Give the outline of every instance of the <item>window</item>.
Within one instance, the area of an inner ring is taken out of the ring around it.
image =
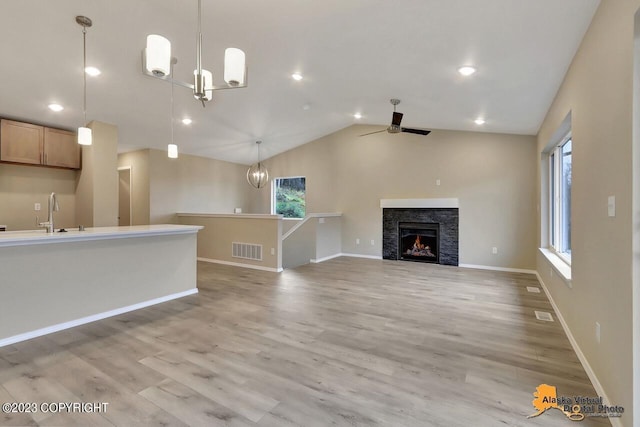
[[[571,258],[571,197],[572,175],[572,141],[571,134],[568,134],[551,152],[549,156],[550,208],[550,244],[553,250],[562,258],[570,264]]]
[[[304,218],[306,214],[306,205],[305,201],[306,189],[306,177],[291,177],[287,178],[275,178],[272,182],[272,214],[281,214],[286,218]]]

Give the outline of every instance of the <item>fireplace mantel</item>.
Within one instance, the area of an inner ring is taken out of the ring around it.
[[[428,198],[426,199],[380,199],[380,208],[459,208],[459,202],[457,198]]]

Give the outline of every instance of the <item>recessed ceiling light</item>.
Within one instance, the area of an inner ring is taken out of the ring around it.
[[[461,75],[465,76],[469,76],[475,73],[478,70],[474,67],[470,66],[463,66],[459,68],[458,67],[458,71]]]
[[[311,107],[310,104],[304,104],[302,107],[302,109],[306,111],[310,110]]]
[[[86,67],[85,70],[86,74],[87,74],[94,77],[100,75],[101,73],[101,71],[95,67],[88,66],[90,67]]]
[[[475,120],[474,119],[474,123],[478,125],[482,125],[486,123],[485,119],[479,118]]]
[[[50,104],[48,106],[49,109],[55,112],[59,112],[63,110],[64,108],[62,105],[54,103]]]
[[[361,113],[356,113],[352,116],[356,119],[361,119],[362,117]]]
[[[182,121],[182,123],[186,125],[190,125],[192,122],[193,121],[189,118],[184,118]]]
[[[294,73],[290,76],[295,80],[298,81],[302,80],[303,76],[299,73]]]

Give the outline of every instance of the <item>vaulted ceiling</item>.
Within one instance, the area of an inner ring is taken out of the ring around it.
[[[355,123],[388,125],[391,115],[390,98],[400,98],[405,126],[425,128],[525,134],[536,133],[600,1],[596,0],[203,0],[203,64],[221,83],[224,49],[231,46],[245,50],[249,72],[249,88],[214,92],[214,100],[203,109],[187,88],[174,88],[174,138],[181,152],[248,164],[256,160],[255,140],[262,140],[262,157],[269,157]],[[82,124],[82,28],[75,23],[75,15],[86,15],[94,21],[87,34],[88,64],[100,68],[102,75],[88,78],[88,118],[115,124],[119,127],[119,151],[143,148],[165,149],[171,138],[171,85],[142,74],[141,56],[147,34],[162,34],[172,42],[172,54],[179,59],[174,71],[178,79],[191,82],[195,61],[197,0],[1,0],[0,5],[0,116],[69,128]],[[466,63],[478,68],[474,75],[464,78],[455,70]],[[65,108],[56,114],[46,107],[55,101]],[[295,82],[290,76],[299,71],[304,79]],[[480,116],[487,121],[481,127],[473,122]],[[180,121],[187,117],[194,121],[188,127]],[[357,111],[363,115],[359,121],[352,116]]]

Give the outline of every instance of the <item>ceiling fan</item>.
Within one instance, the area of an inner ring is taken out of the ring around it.
[[[428,130],[402,127],[400,125],[403,117],[403,113],[396,112],[396,107],[401,101],[398,99],[391,99],[390,102],[394,107],[391,125],[385,129],[360,135],[361,136],[365,136],[373,134],[380,133],[385,131],[389,133],[394,134],[402,132],[423,135],[427,135],[432,131]]]

